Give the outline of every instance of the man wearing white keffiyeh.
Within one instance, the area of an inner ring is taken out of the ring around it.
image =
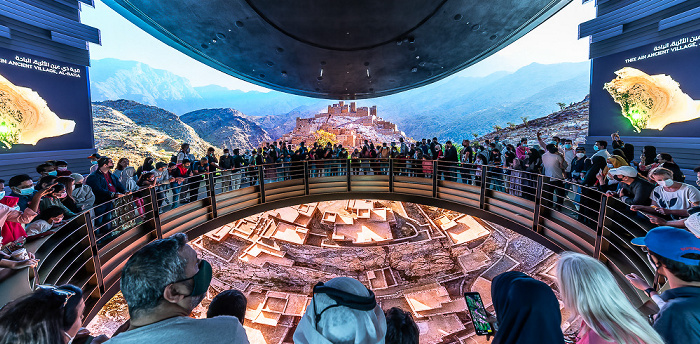
[[[329,343],[338,344],[385,344],[386,320],[381,308],[378,304],[371,310],[365,311],[341,305],[329,296],[323,293],[315,293],[311,304],[307,307],[306,311],[293,336],[294,342],[298,344],[325,344]],[[325,283],[324,286],[345,292],[354,295],[367,298],[374,295],[360,282],[350,277],[337,277]],[[318,321],[315,317],[321,317]]]

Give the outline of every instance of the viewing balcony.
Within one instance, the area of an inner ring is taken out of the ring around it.
[[[629,206],[596,190],[578,186],[572,189],[565,183],[536,174],[490,166],[479,166],[439,161],[386,160],[374,159],[370,161],[342,160],[304,161],[245,167],[236,171],[218,171],[203,175],[200,180],[188,182],[179,189],[147,188],[112,201],[114,208],[104,215],[97,214],[94,208],[81,214],[65,224],[53,235],[28,243],[27,248],[35,253],[40,262],[35,270],[26,269],[18,271],[0,283],[0,303],[5,303],[31,291],[32,284],[73,284],[83,288],[86,299],[85,322],[89,322],[118,291],[122,267],[132,254],[151,241],[182,232],[193,238],[257,213],[304,203],[351,199],[378,199],[418,203],[456,211],[501,225],[530,238],[555,252],[576,251],[595,257],[608,266],[632,302],[639,307],[647,298],[628,283],[623,275],[634,272],[649,280],[655,279],[654,271],[641,249],[630,244],[632,238],[644,235],[653,225],[629,210]],[[182,199],[192,196],[192,201],[171,209],[158,207],[166,191],[174,192]],[[558,188],[572,196],[562,204],[555,202]],[[233,191],[240,180],[242,187]],[[188,183],[196,187],[188,190]]]

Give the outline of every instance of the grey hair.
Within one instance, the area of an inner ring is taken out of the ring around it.
[[[157,240],[143,247],[131,256],[123,269],[120,284],[121,291],[128,305],[130,316],[136,319],[142,314],[157,307],[163,298],[163,293],[167,285],[186,278],[185,270],[188,262],[179,252],[188,242],[187,234],[177,233],[168,238]]]
[[[589,256],[572,252],[563,252],[557,265],[557,284],[561,293],[563,303],[568,310],[582,317],[588,327],[604,340],[622,344],[664,344],[663,339],[659,335],[633,306],[625,296],[612,274],[602,263]]]

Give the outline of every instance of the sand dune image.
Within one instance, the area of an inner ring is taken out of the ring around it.
[[[622,115],[630,121],[635,131],[640,133],[642,129],[652,129],[663,130],[666,125],[673,123],[682,122],[700,118],[700,101],[693,99],[681,90],[679,83],[674,80],[669,76],[664,74],[654,75],[649,75],[642,71],[631,67],[625,67],[615,72],[617,77],[604,85],[604,89],[609,92],[615,102],[621,106]]]
[[[73,132],[75,127],[76,121],[60,119],[48,106],[45,100],[36,92],[29,88],[16,86],[0,74],[0,143],[5,149],[9,149],[16,144],[27,144],[36,145],[38,141],[44,138],[60,136]]]

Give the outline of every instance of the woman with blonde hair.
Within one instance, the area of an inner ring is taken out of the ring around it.
[[[572,313],[572,317],[581,315],[583,322],[576,344],[594,344],[605,343],[628,344],[664,344],[663,340],[636,309],[631,304],[623,293],[610,272],[602,263],[586,255],[570,252],[566,252],[561,255],[557,268],[558,284],[564,306]]]

